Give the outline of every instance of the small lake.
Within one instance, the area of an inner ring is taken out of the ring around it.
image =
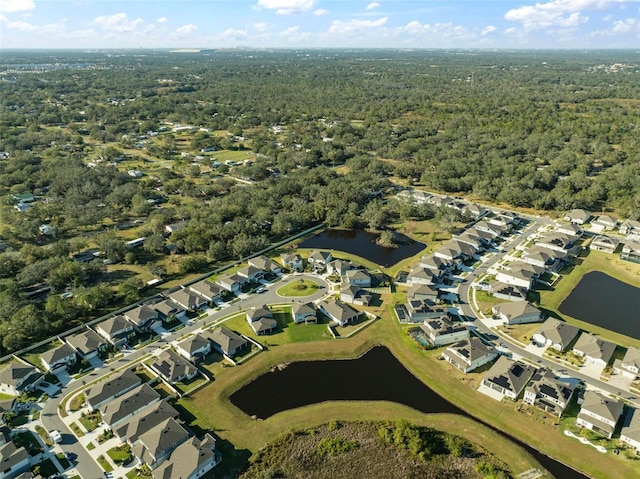
[[[561,313],[591,324],[640,340],[640,288],[628,284],[611,277],[601,272],[591,272],[586,274],[559,307]]]
[[[327,401],[351,400],[362,401],[390,401],[405,405],[425,413],[450,413],[471,417],[459,408],[440,396],[410,373],[393,355],[387,348],[378,346],[372,349],[358,359],[349,360],[304,361],[291,363],[281,370],[277,368],[259,377],[231,395],[230,402],[247,414],[265,419],[277,413],[291,409]],[[564,479],[587,478],[582,474],[550,458],[513,437],[498,431],[489,424],[478,421],[506,437],[526,450],[555,477]]]
[[[399,244],[397,248],[382,247],[375,242],[380,235],[362,230],[343,230],[329,229],[306,240],[299,245],[302,248],[310,248],[342,251],[362,257],[383,267],[389,267],[404,259],[415,255],[425,248],[426,244],[415,241],[405,235],[396,233]]]

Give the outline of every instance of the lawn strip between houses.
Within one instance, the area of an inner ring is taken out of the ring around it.
[[[305,343],[304,348],[294,344],[281,344],[259,355],[240,367],[223,370],[216,378],[215,387],[207,386],[178,403],[195,419],[190,423],[199,431],[214,430],[222,438],[231,442],[237,450],[247,449],[254,452],[277,436],[303,424],[315,425],[335,419],[395,419],[401,416],[398,408],[408,409],[403,406],[389,403],[345,403],[338,408],[333,404],[311,406],[281,413],[262,421],[254,421],[230,403],[228,398],[231,393],[278,364],[304,360],[353,358],[359,356],[378,343],[388,347],[407,369],[442,396],[469,413],[555,458],[595,477],[636,478],[640,473],[640,464],[633,465],[608,455],[585,454],[584,446],[563,436],[559,428],[538,423],[516,410],[516,404],[509,402],[499,403],[477,392],[462,375],[445,362],[435,360],[440,351],[423,351],[417,347],[398,324],[386,315],[351,339]],[[450,419],[451,432],[463,435],[458,425],[462,418]],[[436,421],[437,415],[425,415],[413,410],[413,417]],[[497,447],[498,441],[481,444],[491,450],[501,451],[502,447]],[[521,453],[523,462],[535,462],[523,451],[508,443]],[[515,464],[510,462],[515,472],[523,472]],[[471,435],[468,440],[476,441]]]

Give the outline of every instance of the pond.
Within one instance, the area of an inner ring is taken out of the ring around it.
[[[398,247],[394,248],[380,246],[376,242],[380,235],[362,230],[341,230],[329,229],[302,242],[299,246],[305,248],[324,249],[342,251],[362,257],[383,267],[389,267],[404,259],[414,256],[427,246],[423,243],[417,242],[405,235],[396,233],[398,240]]]
[[[247,414],[263,419],[286,410],[326,401],[359,400],[391,401],[408,406],[425,413],[449,413],[472,417],[436,393],[410,373],[393,355],[387,348],[378,346],[372,349],[358,359],[348,360],[304,361],[291,363],[284,369],[275,368],[272,372],[264,374],[231,395],[230,399],[233,404]],[[526,450],[557,478],[585,478],[587,477],[539,452],[515,438],[499,431],[483,421],[478,421],[506,437]]]
[[[640,288],[636,287],[613,278],[602,272],[591,272],[586,274],[558,308],[561,313],[591,324],[640,340]]]

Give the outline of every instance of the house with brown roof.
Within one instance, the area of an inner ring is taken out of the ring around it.
[[[549,317],[532,336],[532,339],[535,343],[550,347],[561,352],[566,352],[569,347],[580,333],[580,329],[567,323],[552,317]]]
[[[317,323],[316,311],[312,303],[294,303],[291,307],[293,320],[295,324],[306,323],[304,324],[313,323]]]
[[[616,348],[616,344],[609,342],[585,332],[581,334],[573,347],[572,352],[576,355],[584,358],[586,363],[595,365],[601,368],[604,368],[608,365],[612,358]]]
[[[484,343],[479,337],[473,335],[468,338],[452,344],[446,348],[440,356],[460,370],[464,373],[470,372],[494,360],[499,354],[497,350],[493,347]]]
[[[585,394],[581,409],[575,422],[576,426],[586,428],[610,439],[612,436],[623,412],[624,404],[618,400],[606,397],[597,392],[588,390]]]
[[[171,384],[192,379],[199,374],[198,369],[190,362],[172,350],[169,349],[162,352],[154,361],[150,363],[150,367],[162,378]]]
[[[318,309],[331,320],[340,326],[345,326],[356,321],[359,317],[361,313],[348,305],[338,300],[331,302],[324,300],[317,304]]]
[[[272,312],[267,305],[263,305],[263,306],[251,309],[246,312],[246,319],[256,334],[260,335],[272,333],[278,328],[278,324],[274,317]]]
[[[509,359],[505,356],[500,356],[483,378],[479,391],[490,396],[497,400],[501,400],[506,397],[515,401],[520,395],[535,373],[536,368],[527,364]]]
[[[95,326],[95,331],[117,347],[121,347],[129,342],[128,341],[135,333],[135,331],[132,323],[128,321],[124,316],[119,315],[114,317],[109,318]]]
[[[499,303],[492,307],[492,313],[499,319],[510,325],[530,323],[544,321],[544,314],[537,308],[530,303],[523,301],[519,301],[517,302]]]
[[[533,405],[554,416],[561,417],[569,403],[574,393],[574,388],[571,384],[558,380],[550,369],[544,367],[537,370],[534,374],[531,380],[525,389],[523,399],[523,403]]]
[[[63,339],[74,348],[77,353],[84,359],[88,360],[98,356],[99,353],[107,348],[107,343],[104,337],[103,337],[91,329],[88,329],[83,332],[68,336]]]
[[[247,340],[241,335],[222,326],[213,330],[207,330],[202,333],[202,335],[208,338],[212,343],[213,349],[224,355],[231,357],[246,349],[248,346]]]
[[[147,465],[151,469],[155,469],[167,458],[169,454],[181,444],[188,440],[189,436],[189,432],[179,423],[174,418],[169,418],[143,434],[139,437],[137,442],[132,448],[133,454],[143,463]]]

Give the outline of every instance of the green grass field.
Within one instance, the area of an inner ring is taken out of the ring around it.
[[[301,297],[308,296],[313,294],[317,291],[318,285],[312,281],[300,279],[294,279],[277,290],[277,295],[284,297]]]

